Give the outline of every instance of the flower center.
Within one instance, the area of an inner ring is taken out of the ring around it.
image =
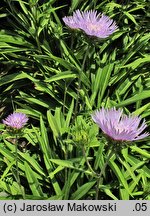
[[[14,121],[14,125],[15,123],[16,125],[20,124],[20,119],[14,119],[13,123]]]
[[[128,128],[123,124],[120,123],[116,125],[115,126],[116,131],[120,131],[118,132],[120,133],[126,129]]]
[[[89,29],[94,30],[94,31],[98,29],[98,28],[97,24],[91,24],[90,22],[89,27]]]

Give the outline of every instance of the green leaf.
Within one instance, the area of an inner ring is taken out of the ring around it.
[[[70,168],[75,168],[72,161],[65,160],[55,159],[50,159],[50,161],[60,166]]]
[[[15,160],[15,156],[11,153],[13,152],[11,152],[7,149],[2,146],[0,146],[0,153],[5,157],[11,162],[14,162]],[[24,166],[22,161],[18,161],[18,165],[20,169],[24,171]]]
[[[62,72],[53,76],[52,77],[45,80],[45,82],[50,82],[48,83],[55,81],[63,79],[68,79],[72,78],[70,79],[75,78],[78,76],[76,74],[71,72],[72,71],[65,71],[67,72]]]
[[[114,200],[118,200],[118,198],[112,193],[110,189],[106,188],[103,189],[106,194]]]
[[[143,100],[150,97],[150,90],[143,90],[142,92],[138,93],[135,95],[123,101],[118,104],[116,104],[116,107],[123,107],[130,104],[134,103],[140,100]]]
[[[120,188],[120,196],[122,200],[129,200],[130,199],[129,194],[126,190],[127,189],[124,189]]]
[[[145,150],[143,150],[140,148],[136,146],[131,146],[130,148],[134,151],[138,152],[138,153],[147,158],[150,158],[150,154]]]
[[[49,125],[53,133],[53,135],[55,138],[56,139],[60,133],[59,127],[57,122],[54,116],[52,115],[50,110],[48,110],[47,113],[47,117]]]
[[[136,25],[138,25],[133,15],[132,15],[128,12],[127,11],[123,13]]]
[[[130,167],[130,166],[127,162],[122,160],[120,156],[119,159],[119,160],[124,167],[126,168],[127,172],[127,176],[132,177],[133,181],[137,184],[138,184],[136,177],[133,171],[132,167]]]
[[[66,125],[64,126],[69,127],[71,120],[71,119],[73,115],[74,104],[74,100],[73,98],[69,109],[69,110],[67,114],[66,121]]]
[[[119,181],[124,187],[129,194],[130,195],[131,195],[131,191],[129,189],[128,184],[121,171],[117,165],[113,160],[110,160],[109,163],[110,166],[113,171],[117,177]]]
[[[44,197],[44,194],[43,193],[40,185],[37,178],[35,177],[34,173],[31,168],[27,162],[24,162],[25,170],[25,172],[29,185],[32,192],[33,196],[39,196]]]
[[[2,181],[0,185],[0,188],[5,191],[12,195],[21,195],[20,187],[19,187],[18,183],[17,183],[13,181],[13,183],[9,183]]]
[[[17,80],[23,79],[26,78],[24,74],[22,73],[14,73],[10,75],[7,75],[3,76],[0,80],[0,86],[1,86],[8,83],[13,82]]]
[[[87,183],[86,183],[78,188],[72,195],[70,199],[73,200],[78,200],[85,196],[86,194],[87,196],[87,194],[91,188],[95,185],[96,181],[94,180],[91,181]]]
[[[102,100],[105,92],[108,86],[110,77],[113,70],[113,68],[114,64],[109,64],[107,65],[103,68],[99,68],[97,71],[95,78],[93,79],[92,86],[92,93],[91,97],[90,102],[92,105],[95,103],[95,99],[98,93],[98,104],[97,106],[99,107]]]
[[[22,152],[18,150],[18,155],[21,157],[19,157],[21,161],[22,161],[26,160],[30,165],[31,166],[35,169],[36,173],[38,173],[43,176],[45,176],[45,174],[40,166],[35,159],[31,157],[28,153],[22,153]],[[6,140],[5,139],[5,143],[9,149],[13,152],[15,152],[15,145],[13,145]]]
[[[15,160],[9,163],[10,162],[6,162],[9,164],[8,165],[5,170],[4,169],[2,176],[1,174],[0,183],[1,185],[2,180],[7,177],[7,175],[11,169],[14,164],[16,164],[16,161]]]
[[[39,141],[40,146],[43,154],[44,160],[45,165],[49,176],[51,180],[53,186],[56,193],[56,195],[60,195],[61,194],[61,190],[59,185],[54,176],[53,174],[52,176],[52,172],[53,168],[52,164],[50,160],[52,156],[51,148],[50,148],[47,135],[47,131],[44,124],[42,117],[41,115],[40,119],[40,123],[41,131],[42,136],[39,135],[37,131],[36,131],[34,127],[33,128],[36,134]]]
[[[126,65],[121,67],[122,68],[129,67],[127,68],[132,68],[133,71],[135,69],[141,64],[150,62],[150,56],[147,56],[143,58],[139,58],[129,64]]]

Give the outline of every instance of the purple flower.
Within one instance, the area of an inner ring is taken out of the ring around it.
[[[132,141],[142,139],[148,136],[149,134],[150,133],[145,133],[141,134],[143,131],[147,126],[145,122],[145,119],[140,125],[141,118],[138,116],[134,116],[132,115],[128,116],[124,114],[123,114],[121,109],[116,110],[115,108],[107,109],[103,108],[101,109],[94,112],[96,113],[92,114],[92,118],[98,125],[105,134],[114,140],[119,141]]]
[[[3,119],[3,124],[4,124],[12,128],[16,129],[20,129],[24,127],[28,120],[28,116],[27,118],[26,114],[14,112],[14,113],[9,115],[4,121]]]
[[[68,26],[73,29],[79,29],[83,30],[86,34],[90,36],[94,36],[100,38],[106,38],[110,35],[118,28],[115,22],[107,16],[101,13],[97,14],[98,12],[94,10],[83,12],[79,10],[76,10],[73,14],[73,16],[64,17],[63,20],[67,26]]]

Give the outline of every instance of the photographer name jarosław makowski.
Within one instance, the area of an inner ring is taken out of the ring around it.
[[[101,212],[106,211],[111,212],[116,211],[116,203],[113,203],[113,204],[109,202],[106,204],[86,204],[83,202],[79,204],[78,204],[74,202],[72,203],[68,203],[59,205],[57,204],[53,204],[49,203],[45,204],[32,204],[23,203],[20,209],[20,211],[54,211],[52,212],[56,211],[60,212],[65,211],[84,211],[82,212],[88,211],[92,212],[92,211],[96,212],[103,211]]]

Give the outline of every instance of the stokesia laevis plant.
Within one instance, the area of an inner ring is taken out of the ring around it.
[[[141,118],[138,116],[131,115],[127,116],[128,115],[123,114],[123,110],[114,108],[109,109],[101,108],[101,109],[96,111],[91,115],[93,120],[100,128],[106,136],[111,143],[109,153],[103,168],[102,168],[101,172],[98,177],[95,200],[96,199],[98,199],[99,189],[100,179],[105,170],[110,158],[112,157],[112,155],[123,147],[123,143],[127,144],[133,141],[139,140],[149,136],[149,133],[145,132],[144,134],[143,132],[147,126],[146,122],[145,124],[145,119],[141,124]]]
[[[87,56],[89,53],[89,44],[94,41],[92,40],[90,40],[90,37],[93,37],[97,39],[104,39],[108,37],[118,29],[118,26],[117,26],[115,21],[102,13],[98,13],[98,11],[94,10],[89,10],[84,12],[79,10],[75,10],[77,11],[74,11],[72,16],[67,16],[63,17],[63,20],[66,25],[72,29],[77,29],[81,30],[89,37],[89,43],[84,56],[82,65],[81,70],[82,71],[79,71],[78,83],[77,96],[75,108],[75,118],[77,114],[77,109],[79,97],[79,93],[81,86],[81,74],[84,69],[84,67],[86,60]]]
[[[6,119],[2,120],[3,124],[4,124],[10,128],[11,130],[15,135],[15,149],[16,165],[16,175],[15,177],[18,184],[20,188],[20,191],[22,195],[23,199],[25,199],[25,195],[24,190],[21,186],[19,173],[18,166],[18,141],[20,134],[21,131],[28,121],[28,116],[27,118],[26,114],[14,112],[15,113],[10,114]]]
[[[85,12],[78,10],[76,10],[73,14],[73,16],[65,16],[63,19],[66,25],[73,29],[80,29],[86,33],[87,35],[92,36],[99,38],[106,38],[110,36],[113,32],[115,32],[118,27],[117,26],[115,22],[107,16],[101,13],[99,13],[95,10],[85,11]]]
[[[7,118],[2,121],[3,123],[4,124],[15,130],[18,130],[23,128],[27,122],[28,120],[28,116],[27,118],[26,114],[14,112],[15,113],[10,114]]]
[[[150,133],[145,133],[141,134],[147,126],[144,119],[140,126],[141,118],[138,116],[130,115],[128,116],[124,114],[123,115],[123,110],[119,109],[117,110],[114,108],[108,109],[102,108],[101,110],[97,110],[93,115],[92,113],[92,118],[97,125],[98,123],[98,125],[104,133],[106,135],[111,139],[117,142],[123,142],[139,140],[144,138],[148,136],[149,134]]]

